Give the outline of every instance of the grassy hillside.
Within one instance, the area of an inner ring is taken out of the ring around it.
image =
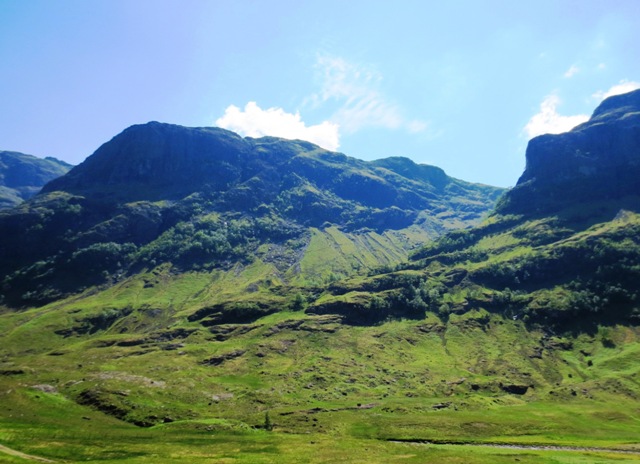
[[[600,452],[539,451],[411,445],[396,442],[552,444],[638,450],[637,439],[640,429],[637,404],[640,388],[637,363],[639,330],[621,326],[603,327],[591,334],[569,337],[532,329],[524,323],[479,310],[449,316],[447,323],[432,313],[419,320],[392,321],[376,326],[348,326],[335,316],[310,316],[301,311],[285,311],[260,318],[250,323],[206,325],[141,303],[120,321],[70,333],[63,330],[96,320],[88,299],[19,314],[3,314],[2,331],[8,335],[2,349],[0,434],[3,444],[27,453],[70,462],[98,459],[108,462],[172,462],[182,458],[198,462],[213,459],[234,462],[323,462],[345,459],[358,463],[354,450],[367,448],[367,462],[387,462],[402,458],[441,460],[445,462],[512,462],[515,456],[527,462],[606,462],[610,459],[633,460],[634,455]]]
[[[373,260],[366,252],[350,253],[352,246],[376,240],[392,257],[399,235],[347,235],[336,229],[314,230],[300,260],[299,286],[265,258],[225,271],[194,271],[176,274],[168,264],[139,274],[101,291],[93,288],[78,296],[26,311],[5,310],[0,318],[3,340],[0,364],[3,410],[0,434],[7,446],[52,459],[76,460],[99,459],[109,462],[169,462],[180,459],[243,462],[324,462],[343,459],[358,463],[353,449],[367,449],[366,462],[393,462],[400,459],[459,462],[613,462],[637,460],[639,455],[599,450],[543,450],[461,446],[454,443],[548,445],[639,451],[640,366],[635,362],[640,350],[635,304],[639,214],[625,208],[612,215],[612,204],[604,202],[587,218],[580,207],[549,218],[494,217],[473,231],[455,232],[414,253],[412,262],[390,269],[384,259]],[[384,272],[338,279],[342,272],[377,263],[388,266]],[[591,285],[612,285],[616,289],[593,302]],[[587,279],[594,271],[588,264],[596,256],[598,282]],[[65,431],[50,432],[61,421],[70,425]]]
[[[259,245],[254,259],[224,269],[194,268],[187,272],[167,262],[41,307],[24,310],[4,308],[0,317],[0,332],[4,334],[0,352],[0,443],[23,452],[60,461],[101,460],[105,462],[330,462],[344,460],[348,462],[425,462],[619,462],[639,460],[640,367],[635,361],[640,351],[637,306],[640,216],[635,196],[619,202],[573,207],[550,217],[493,216],[477,229],[455,231],[414,252],[403,265],[401,256],[422,237],[415,228],[381,234],[374,232],[347,233],[335,227],[312,229],[306,239],[285,253],[274,244]],[[495,448],[496,444],[517,444],[525,448]],[[526,448],[533,445],[558,446],[554,449]]]

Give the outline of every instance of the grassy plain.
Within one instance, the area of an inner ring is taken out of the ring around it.
[[[228,324],[228,333],[214,333],[183,322],[170,328],[197,329],[181,340],[156,339],[106,331],[68,337],[64,346],[47,346],[44,339],[32,341],[24,332],[10,333],[13,343],[3,347],[0,384],[0,444],[30,454],[61,462],[180,462],[516,462],[622,462],[640,459],[640,455],[605,451],[496,448],[471,445],[494,444],[547,445],[639,450],[640,410],[637,399],[640,394],[639,331],[626,327],[602,327],[598,333],[583,335],[572,341],[528,329],[522,322],[477,312],[453,317],[445,323],[431,313],[423,320],[392,321],[373,327],[344,326],[331,317],[284,311],[248,324]],[[509,385],[526,385],[526,393],[516,394],[504,390]],[[50,334],[55,326],[30,333]],[[267,413],[273,430],[264,429]],[[6,462],[25,462],[7,455]]]

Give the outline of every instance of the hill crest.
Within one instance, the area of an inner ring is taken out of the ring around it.
[[[526,153],[526,167],[516,186],[505,196],[497,210],[503,213],[544,214],[561,209],[569,205],[640,194],[640,185],[637,181],[640,175],[640,89],[626,94],[613,96],[605,100],[596,108],[590,120],[565,133],[541,135],[530,140]]]

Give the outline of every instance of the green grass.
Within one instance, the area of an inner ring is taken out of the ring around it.
[[[46,395],[27,397],[13,394],[12,399],[17,402],[12,409],[29,407],[32,415],[23,414],[18,418],[0,418],[0,442],[6,446],[29,454],[65,462],[99,461],[109,463],[230,462],[234,463],[343,462],[359,463],[412,462],[479,463],[506,462],[593,463],[631,462],[640,459],[639,455],[610,452],[514,449],[467,445],[402,443],[392,440],[371,438],[379,429],[379,422],[388,422],[388,418],[370,415],[365,422],[355,422],[344,414],[331,418],[341,424],[340,429],[326,432],[296,433],[271,432],[248,428],[238,422],[216,419],[177,422],[144,429],[121,423],[71,404],[61,404]],[[519,411],[515,408],[502,409],[502,414],[464,416],[457,426],[461,431],[478,429],[489,430],[498,427],[511,427],[518,421],[529,425],[532,416],[540,415],[545,420],[586,414],[576,409],[534,408]],[[452,420],[442,413],[426,414],[433,429],[450,430]],[[426,423],[413,416],[405,419],[408,427]],[[0,455],[1,462],[27,462],[22,460]],[[540,443],[522,436],[516,436],[519,443]],[[319,417],[320,424],[328,419]],[[499,441],[510,442],[512,437]]]
[[[640,368],[634,363],[639,349],[640,331],[627,327],[606,327],[594,336],[584,335],[575,339],[571,348],[545,345],[541,358],[531,357],[542,344],[543,333],[529,330],[522,323],[480,311],[451,316],[447,324],[431,313],[421,321],[390,321],[374,327],[354,327],[334,323],[330,316],[307,316],[300,312],[275,313],[250,324],[230,324],[230,329],[253,328],[220,341],[194,323],[179,322],[181,327],[197,328],[177,350],[162,349],[170,342],[156,341],[130,346],[103,346],[110,341],[130,340],[132,335],[101,332],[65,340],[64,349],[53,357],[43,342],[62,338],[52,334],[47,321],[32,316],[29,324],[42,341],[34,346],[27,337],[14,337],[12,347],[2,346],[0,388],[0,443],[30,454],[66,461],[143,462],[352,462],[512,462],[516,457],[523,462],[613,462],[617,459],[630,461],[639,456],[575,451],[543,451],[397,443],[393,440],[433,440],[438,442],[536,444],[614,448],[637,447],[640,434],[640,410],[637,405]],[[85,391],[99,392],[105,404],[125,409],[127,420],[176,421],[144,430],[74,401]],[[500,383],[534,385],[523,395],[508,394],[501,389]],[[240,349],[246,353],[213,366],[201,362]],[[275,428],[272,434],[260,429],[267,411]],[[54,386],[58,393],[45,393],[31,387],[44,384]],[[433,406],[450,403],[440,410]]]

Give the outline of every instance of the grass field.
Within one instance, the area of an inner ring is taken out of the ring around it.
[[[150,339],[139,341],[140,335],[102,331],[67,338],[64,345],[47,344],[55,325],[46,314],[29,322],[37,326],[46,320],[38,339],[30,340],[25,332],[8,330],[13,345],[4,345],[0,367],[0,444],[21,452],[60,462],[98,461],[106,463],[236,462],[240,463],[297,462],[511,462],[604,463],[640,460],[640,454],[585,450],[494,448],[482,444],[546,445],[640,451],[639,367],[635,360],[640,349],[638,330],[626,327],[603,327],[597,334],[583,335],[569,342],[561,337],[548,338],[516,321],[477,312],[452,316],[446,324],[432,314],[420,321],[392,321],[371,327],[346,326],[329,317],[287,311],[267,316],[249,324],[228,324],[226,335],[198,329],[179,340]],[[0,462],[28,462],[23,458],[0,453]],[[526,385],[526,393],[514,394],[504,389],[511,385]],[[264,429],[267,413],[272,430]]]

